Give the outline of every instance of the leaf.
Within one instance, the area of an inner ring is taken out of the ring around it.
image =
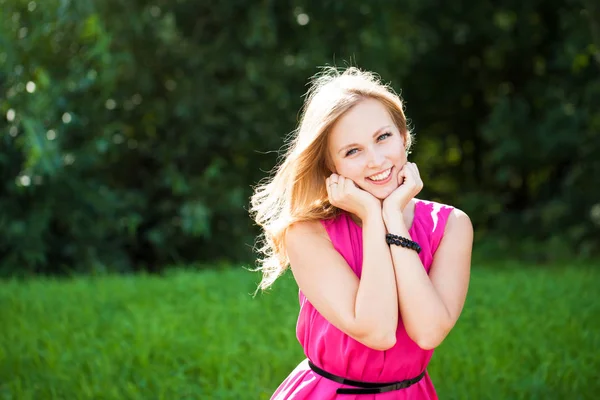
[[[60,169],[60,155],[57,147],[54,141],[47,140],[46,133],[41,125],[38,121],[23,115],[22,122],[26,136],[23,146],[25,157],[25,168],[33,173],[40,173],[52,176]]]

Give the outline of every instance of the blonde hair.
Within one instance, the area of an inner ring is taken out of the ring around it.
[[[260,182],[251,198],[250,214],[263,231],[259,238],[259,251],[264,257],[259,260],[259,267],[253,271],[261,271],[263,276],[258,289],[267,290],[285,271],[289,263],[284,244],[284,240],[287,229],[296,222],[327,219],[334,217],[339,213],[338,209],[329,203],[325,186],[325,180],[332,172],[327,149],[329,133],[339,118],[362,100],[370,98],[380,101],[388,110],[394,122],[404,138],[405,148],[408,153],[412,142],[412,134],[408,130],[401,98],[387,85],[382,83],[375,74],[351,66],[342,72],[332,67],[327,67],[311,79],[311,85],[306,95],[299,126],[288,138],[287,150],[284,157],[273,170],[271,176]]]

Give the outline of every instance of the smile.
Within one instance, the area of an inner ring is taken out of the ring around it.
[[[365,178],[372,182],[376,184],[380,184],[387,183],[391,177],[391,174],[392,168],[390,168],[378,174]]]

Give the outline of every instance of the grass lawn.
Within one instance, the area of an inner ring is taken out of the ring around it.
[[[270,292],[252,297],[258,276],[241,268],[197,272],[174,271],[163,277],[141,275],[92,277],[66,280],[36,279],[24,282],[0,281],[0,399],[266,399],[304,356],[294,333],[298,308],[296,287],[289,273],[279,281]],[[505,265],[474,266],[468,299],[458,324],[434,355],[429,370],[440,399],[597,399],[600,393],[600,269],[593,263],[543,268],[509,263]]]

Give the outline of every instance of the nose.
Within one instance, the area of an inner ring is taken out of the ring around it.
[[[385,156],[383,152],[379,151],[376,149],[372,149],[369,151],[368,164],[368,168],[376,170],[376,169],[380,169],[383,165],[385,161]]]

